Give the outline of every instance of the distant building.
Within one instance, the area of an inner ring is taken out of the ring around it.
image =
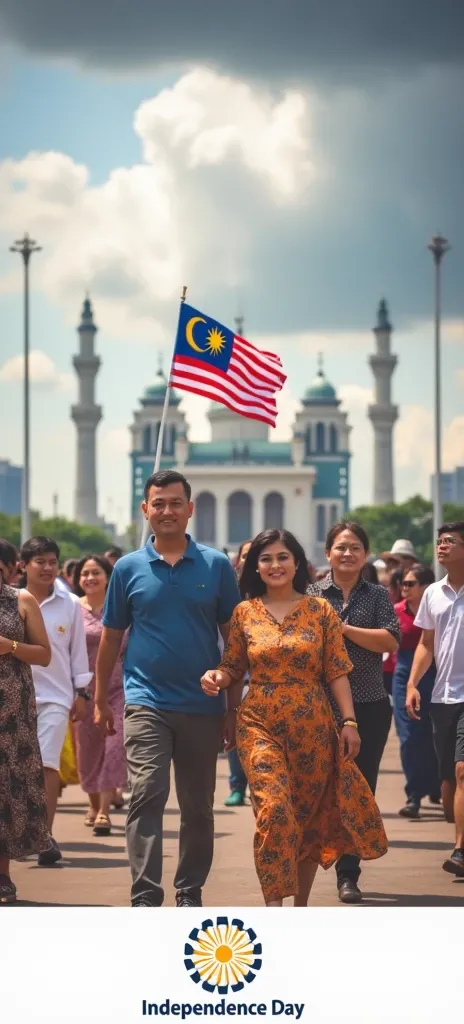
[[[311,560],[319,564],[324,562],[324,545],[327,529],[349,509],[349,426],[334,389],[325,376],[321,359],[317,376],[304,394],[293,425],[291,440],[272,441],[268,425],[259,421],[245,418],[214,402],[209,405],[208,417],[211,427],[211,441],[190,442],[180,395],[171,390],[164,439],[161,468],[171,467],[185,473],[192,485],[195,509],[190,530],[197,541],[222,549],[237,550],[240,543],[265,528],[286,528],[296,534]],[[144,481],[152,471],[166,387],[165,377],[160,369],[156,384],[146,388],[132,424],[132,520],[139,523]]]
[[[0,511],[5,514],[9,515],[16,516],[21,514],[21,500],[23,473],[22,467],[12,465],[8,460],[0,460]]]
[[[464,466],[460,466],[455,468],[452,472],[441,472],[441,499],[443,504],[453,504],[464,505]],[[435,476],[433,475],[430,480],[430,488],[431,500],[433,500],[433,493]]]

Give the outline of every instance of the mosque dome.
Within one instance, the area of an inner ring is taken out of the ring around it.
[[[143,405],[162,405],[164,402],[167,384],[167,380],[161,367],[157,373],[155,383],[147,387],[144,392],[141,401]],[[172,388],[169,398],[169,404],[176,406],[180,404],[181,399],[177,393]]]
[[[303,398],[303,405],[318,404],[338,404],[336,390],[326,377],[323,367],[322,357],[319,358],[319,368],[315,378],[305,392]]]

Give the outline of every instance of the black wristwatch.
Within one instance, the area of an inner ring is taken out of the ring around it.
[[[85,700],[86,701],[90,701],[91,699],[91,694],[88,690],[83,688],[84,689],[79,689],[74,692],[76,692],[76,696],[81,698]]]

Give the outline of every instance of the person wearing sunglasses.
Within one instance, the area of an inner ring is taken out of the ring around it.
[[[458,877],[464,878],[464,520],[444,524],[438,529],[437,550],[438,561],[448,573],[445,577],[428,587],[423,596],[415,622],[422,632],[416,651],[407,687],[406,707],[411,719],[418,720],[421,716],[422,680],[435,658],[437,673],[431,700],[430,710],[442,789],[443,806],[446,819],[456,827],[456,840],[455,849],[442,865],[444,870]]]
[[[398,813],[404,818],[418,818],[422,799],[427,795],[433,804],[440,804],[440,786],[437,761],[433,742],[432,725],[429,711],[431,697],[436,675],[434,662],[423,676],[421,683],[422,714],[419,720],[410,718],[405,706],[407,684],[417,646],[421,638],[421,629],[414,623],[426,588],[435,582],[434,571],[421,565],[417,565],[406,572],[400,584],[401,600],[394,605],[401,630],[401,638],[396,660],[392,683],[393,714],[400,745],[401,760],[406,782],[405,786],[406,802]]]

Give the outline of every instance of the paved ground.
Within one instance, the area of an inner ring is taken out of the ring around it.
[[[365,898],[363,906],[464,906],[464,883],[443,872],[442,862],[453,847],[453,827],[445,823],[441,811],[424,806],[420,821],[409,822],[398,817],[397,811],[404,801],[403,779],[399,763],[396,739],[392,733],[382,766],[378,796],[390,842],[389,854],[379,861],[365,865],[362,881]],[[113,813],[114,835],[105,839],[96,839],[84,825],[85,797],[76,786],[64,791],[56,821],[55,834],[65,858],[63,867],[39,868],[34,860],[14,865],[14,877],[23,906],[128,906],[129,875],[124,842],[124,812]],[[205,906],[261,906],[262,897],[255,874],[252,855],[253,817],[249,806],[230,811],[222,803],[227,793],[227,760],[219,760],[216,808],[216,844],[214,865],[204,893]],[[179,815],[173,794],[166,810],[164,840],[164,880],[167,906],[173,904],[172,884],[176,863]],[[317,874],[311,902],[321,906],[340,906],[336,897],[335,876],[333,870]]]

